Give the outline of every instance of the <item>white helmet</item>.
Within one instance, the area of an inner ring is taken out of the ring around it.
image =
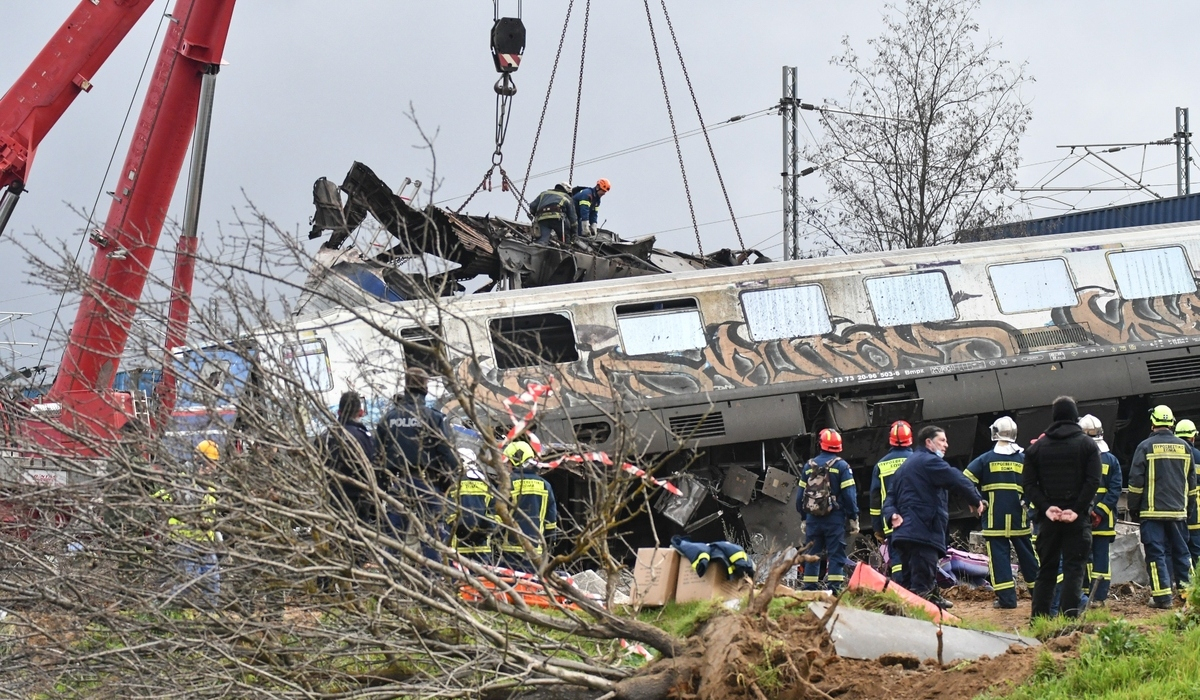
[[[560,190],[569,194],[572,188],[570,183],[566,182],[561,182],[556,184],[556,189]]]
[[[1018,428],[1016,422],[1010,417],[1004,416],[997,419],[990,427],[992,441],[1000,441],[1015,442],[1018,434]]]
[[[1079,419],[1078,424],[1085,434],[1095,439],[1103,438],[1104,433],[1102,423],[1095,415],[1088,414]]]

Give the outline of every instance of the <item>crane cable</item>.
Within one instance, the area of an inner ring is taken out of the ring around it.
[[[687,177],[686,170],[679,141],[678,133],[670,101],[669,93],[655,32],[650,7],[649,0],[643,0],[653,48],[657,65],[676,152],[680,168],[687,202],[697,245],[698,254],[702,257],[704,256],[701,238]]]
[[[586,0],[583,28],[583,34],[581,44],[581,53],[573,133],[570,162],[567,183],[574,183],[573,175],[574,171],[579,124],[586,53],[591,0]]]
[[[548,109],[548,106],[564,44],[575,0],[570,0],[567,9],[546,92],[541,112],[532,145],[525,175],[521,182],[523,186],[519,192],[518,199],[519,203],[517,211],[514,215],[514,219],[518,218],[525,204],[524,188],[528,185],[533,164]]]

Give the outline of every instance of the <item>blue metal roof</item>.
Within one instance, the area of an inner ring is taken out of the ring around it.
[[[1200,193],[1076,212],[1057,216],[1016,222],[960,232],[958,241],[965,242],[1092,231],[1139,226],[1156,225],[1200,220]]]

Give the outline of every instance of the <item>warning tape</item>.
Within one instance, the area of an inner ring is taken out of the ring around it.
[[[626,650],[626,655],[638,654],[645,658],[648,661],[652,661],[654,657],[652,653],[647,650],[642,644],[630,644],[626,639],[622,638],[619,641],[621,648]]]

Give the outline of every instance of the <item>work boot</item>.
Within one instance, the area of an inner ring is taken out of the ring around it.
[[[927,600],[942,609],[945,610],[953,608],[953,603],[947,599],[943,597],[937,592],[932,592],[926,596]]]
[[[992,607],[995,609],[1016,609],[1017,605],[1015,604],[1005,604],[998,600],[994,600]]]
[[[1150,607],[1157,609],[1162,609],[1167,610],[1172,608],[1172,599],[1169,597],[1162,597],[1161,599],[1157,598],[1152,598],[1149,604]]]

